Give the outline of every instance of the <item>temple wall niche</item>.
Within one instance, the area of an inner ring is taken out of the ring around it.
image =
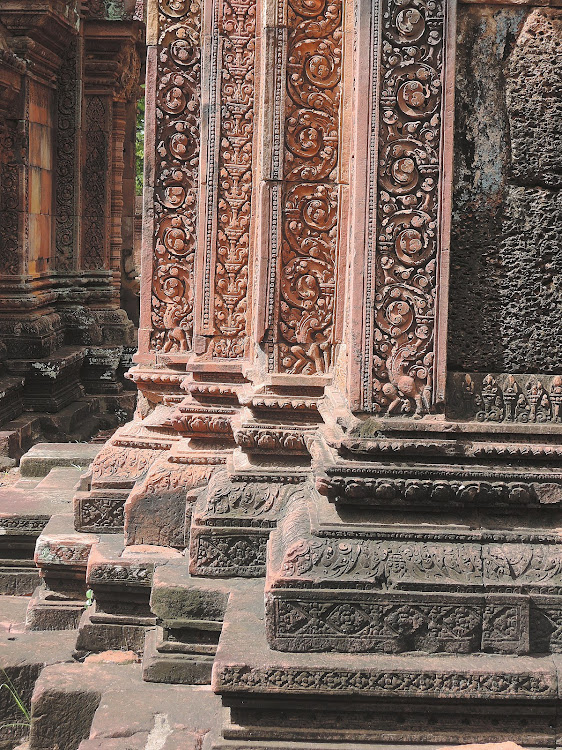
[[[562,131],[560,127],[562,103],[562,57],[560,48],[562,11],[558,9],[460,5],[456,83],[455,170],[451,248],[451,278],[448,368],[453,371],[551,373],[562,372],[562,229]]]

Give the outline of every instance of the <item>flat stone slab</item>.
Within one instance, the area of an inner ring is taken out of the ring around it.
[[[221,702],[208,686],[171,686],[143,682],[140,664],[83,663],[55,665],[44,670],[37,682],[33,697],[33,722],[30,740],[30,750],[51,750],[58,743],[60,747],[79,747],[83,750],[129,750],[151,748],[164,748],[171,750],[195,750],[201,747],[206,736],[215,729],[221,718]]]
[[[29,450],[22,458],[20,464],[20,473],[25,477],[46,476],[53,467],[78,467],[82,469],[86,469],[100,450],[100,445],[87,443],[38,443]]]
[[[0,595],[0,634],[18,632],[22,632],[25,628],[25,622],[27,607],[29,602],[28,597],[4,595]]]

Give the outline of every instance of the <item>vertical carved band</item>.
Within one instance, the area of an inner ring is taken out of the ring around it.
[[[282,232],[278,277],[276,368],[280,372],[310,374],[327,372],[332,360],[339,193],[337,182],[341,88],[342,41],[342,0],[289,0],[285,122],[284,129],[285,148],[281,220]]]
[[[185,353],[191,350],[193,329],[194,284],[193,280],[196,240],[200,135],[200,82],[201,64],[200,55],[201,9],[198,0],[159,0],[159,21],[160,27],[156,101],[157,130],[155,143],[157,151],[155,182],[155,228],[152,291],[152,329],[151,348],[163,352]]]
[[[61,271],[71,271],[76,267],[78,239],[78,191],[76,187],[78,183],[79,126],[81,89],[78,84],[80,53],[78,38],[74,38],[68,48],[58,76],[57,97],[56,183],[55,190],[55,203],[56,207],[55,228],[56,268]]]
[[[85,110],[85,141],[86,145],[85,166],[83,173],[82,191],[84,226],[83,252],[82,263],[84,269],[98,270],[106,267],[106,260],[108,252],[108,218],[109,214],[108,189],[110,158],[111,100],[103,96],[91,95],[86,97]]]
[[[216,48],[213,56],[211,73],[217,104],[215,116],[219,122],[210,123],[210,131],[208,167],[209,171],[208,188],[217,192],[208,202],[206,277],[208,287],[203,304],[203,326],[212,336],[209,352],[213,357],[235,359],[245,356],[247,341],[247,299],[249,268],[253,181],[252,177],[254,126],[255,84],[256,0],[217,0],[213,32]]]
[[[440,182],[443,170],[442,137],[444,62],[445,9],[443,0],[382,0],[382,38],[380,52],[380,79],[378,167],[378,183],[374,296],[367,304],[374,304],[373,367],[373,410],[390,415],[405,414],[420,416],[430,410],[432,401],[437,282],[440,247],[440,203],[443,187]]]
[[[0,273],[8,275],[14,275],[21,272],[23,257],[23,250],[20,236],[18,214],[22,176],[22,170],[18,158],[18,152],[22,151],[19,135],[15,127],[3,124],[0,128]]]

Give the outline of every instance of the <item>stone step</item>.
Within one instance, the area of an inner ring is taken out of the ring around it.
[[[64,513],[53,515],[37,540],[34,559],[41,572],[43,583],[35,591],[29,604],[27,622],[29,628],[35,630],[58,630],[75,629],[86,605],[86,569],[91,549],[99,540],[99,535],[78,533],[74,530],[73,514],[67,511],[72,509],[67,506]]]
[[[159,566],[154,573],[150,603],[151,610],[157,618],[158,628],[147,630],[143,660],[143,677],[146,681],[190,684],[210,684],[212,667],[223,624],[224,615],[230,593],[236,582],[209,580],[191,577],[186,565]]]
[[[152,612],[149,604],[154,571],[161,567],[183,561],[181,553],[174,549],[148,545],[124,546],[123,540],[116,535],[107,534],[99,537],[100,542],[93,547],[88,559],[86,583],[93,593],[96,604],[84,613],[80,622],[77,644],[77,653],[99,652],[108,649],[132,650],[141,654],[144,648],[146,628],[156,626],[156,618]]]
[[[70,661],[74,642],[72,634],[32,633],[25,631],[24,626],[26,599],[22,597],[11,597],[1,595],[0,603],[0,684],[9,681],[27,711],[31,710],[31,698],[35,683],[45,665]],[[0,747],[4,750],[8,750],[17,745],[29,732],[26,716],[8,690],[4,688],[0,692]]]
[[[143,682],[140,664],[86,663],[82,664],[61,664],[44,669],[36,684],[32,701],[32,725],[30,739],[30,750],[53,750],[54,746],[66,750],[130,750],[150,748],[165,748],[171,750],[209,750],[221,716],[220,701],[208,687],[157,685]]]
[[[21,475],[25,477],[46,476],[53,467],[73,467],[85,470],[90,464],[100,450],[99,445],[87,443],[37,443],[21,458],[20,467]]]
[[[0,489],[0,593],[11,593],[21,595],[30,595],[39,583],[38,571],[34,563],[34,552],[37,539],[52,516],[69,511],[75,487],[81,472],[73,467],[58,467],[51,470],[47,476],[42,478],[23,478],[10,486]]]

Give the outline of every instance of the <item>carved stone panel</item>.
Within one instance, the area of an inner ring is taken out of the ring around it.
[[[210,108],[206,156],[206,211],[201,245],[204,249],[201,329],[203,334],[210,337],[208,355],[224,359],[238,359],[244,356],[248,347],[248,285],[250,269],[254,152],[256,25],[257,6],[255,0],[215,0],[212,9],[209,70],[209,92]]]
[[[452,5],[445,2],[402,2],[383,0],[380,10],[379,48],[373,59],[373,105],[378,110],[372,124],[369,187],[369,211],[366,242],[368,271],[365,290],[367,310],[372,306],[372,318],[368,313],[364,341],[363,368],[363,407],[378,413],[393,416],[423,416],[443,400],[445,315],[440,311],[446,299],[448,244],[449,173],[451,116],[448,106],[452,37]]]
[[[149,156],[154,162],[154,229],[151,289],[151,349],[163,353],[184,354],[191,350],[193,330],[194,283],[193,274],[195,255],[198,202],[200,128],[200,50],[201,8],[198,0],[160,0],[158,7],[159,31],[155,80],[149,80],[149,87],[155,87],[155,122],[154,153]]]
[[[67,48],[65,58],[59,72],[57,90],[57,102],[56,121],[57,129],[56,152],[55,221],[55,259],[57,270],[70,271],[75,269],[77,261],[78,235],[79,165],[79,148],[81,88],[79,78],[81,71],[81,42],[76,37]]]
[[[86,97],[84,118],[85,142],[85,149],[82,188],[83,220],[82,267],[89,270],[101,269],[106,267],[109,250],[109,188],[110,142],[112,111],[112,102],[108,96],[94,94]]]
[[[277,264],[275,324],[272,365],[277,372],[308,375],[327,372],[332,364],[334,340],[334,318],[340,194],[338,185],[343,27],[342,0],[316,0],[311,3],[287,0],[288,37],[286,54],[285,107],[283,118],[283,147],[281,185],[273,191],[273,215],[272,232],[277,233],[276,223],[280,221],[280,248],[271,262]]]

